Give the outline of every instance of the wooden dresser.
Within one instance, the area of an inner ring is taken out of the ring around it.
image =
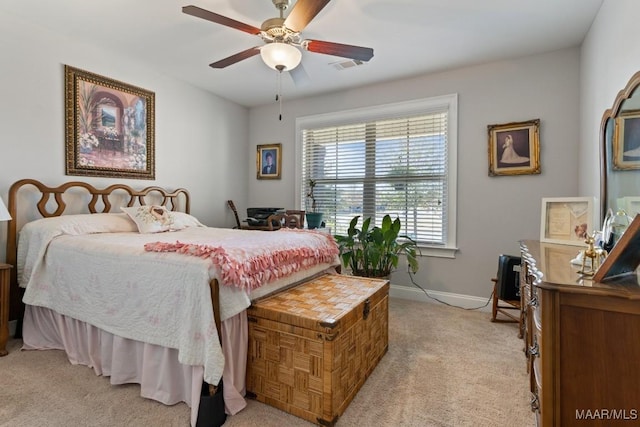
[[[571,265],[570,260],[575,258],[581,248],[576,246],[548,244],[533,240],[520,241],[522,260],[522,312],[527,367],[530,377],[531,405],[536,414],[538,426],[623,426],[640,425],[640,287],[636,274],[618,280],[599,284],[584,278],[578,273],[579,266]]]

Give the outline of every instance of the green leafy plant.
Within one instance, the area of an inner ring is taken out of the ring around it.
[[[401,223],[399,217],[392,221],[390,215],[384,215],[381,227],[375,226],[371,227],[371,218],[364,219],[361,230],[358,226],[360,216],[355,216],[351,221],[346,236],[340,235],[334,235],[339,247],[341,260],[345,267],[349,267],[354,275],[370,277],[386,277],[398,267],[399,255],[404,254],[407,259],[410,269],[413,273],[417,272],[419,265],[416,257],[419,252],[417,242],[405,235],[400,235]]]

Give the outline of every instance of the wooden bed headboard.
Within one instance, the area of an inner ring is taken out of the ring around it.
[[[53,217],[65,214],[82,213],[97,213],[120,212],[120,207],[125,206],[150,205],[150,204],[166,206],[169,210],[190,213],[190,196],[188,190],[181,188],[171,191],[155,186],[150,186],[140,190],[136,190],[125,184],[114,184],[103,189],[99,189],[85,182],[75,181],[68,182],[56,187],[50,187],[34,179],[23,179],[16,182],[10,187],[8,197],[8,209],[12,219],[8,223],[8,228],[6,250],[7,263],[15,267],[11,269],[10,304],[10,319],[19,318],[22,314],[21,292],[18,286],[16,265],[17,259],[17,235],[18,231],[24,223],[39,218],[34,216],[38,212],[41,217]],[[32,216],[25,220],[24,216]],[[25,209],[24,204],[28,205]]]

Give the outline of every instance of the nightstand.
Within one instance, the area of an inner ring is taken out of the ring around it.
[[[9,319],[10,287],[10,273],[12,266],[8,264],[0,264],[0,357],[7,355],[6,344],[9,337],[9,330],[8,323]]]

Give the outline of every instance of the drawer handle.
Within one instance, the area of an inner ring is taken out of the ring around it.
[[[530,401],[531,409],[532,412],[538,411],[540,407],[539,404],[539,400],[537,394],[531,392],[531,397]]]
[[[529,355],[533,356],[534,357],[539,357],[539,347],[537,342],[535,342],[533,346],[529,347]]]

